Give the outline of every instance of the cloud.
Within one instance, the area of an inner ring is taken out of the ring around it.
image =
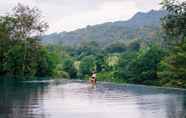
[[[90,25],[99,24],[105,22],[110,22],[120,20],[126,20],[132,16],[132,15],[138,11],[138,10],[134,2],[128,2],[130,1],[122,2],[114,2],[110,1],[112,2],[106,2],[100,6],[96,9],[95,10],[85,11],[77,14],[71,15],[64,17],[58,21],[55,26],[56,30],[63,29],[70,30],[74,30],[78,28],[85,27],[86,25]],[[53,27],[52,30],[54,30]]]
[[[138,8],[142,11],[148,11],[150,9],[156,9],[156,10],[161,8],[160,4],[161,0],[136,0],[136,4]]]
[[[49,24],[50,28],[48,32],[52,32],[69,31],[79,28],[85,27],[86,25],[90,25],[99,24],[104,22],[108,22],[120,20],[124,20],[128,19],[137,12],[140,11],[148,11],[152,9],[159,9],[160,5],[159,4],[160,0],[10,0],[6,1],[0,1],[0,15],[1,15],[11,10],[9,9],[12,8],[18,3],[20,3],[34,7],[38,7],[42,12],[45,19]]]

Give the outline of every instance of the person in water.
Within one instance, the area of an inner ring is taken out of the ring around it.
[[[95,71],[93,71],[91,76],[91,80],[90,81],[93,86],[96,85],[96,75]]]

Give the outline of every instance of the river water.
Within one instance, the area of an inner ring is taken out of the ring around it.
[[[0,118],[186,118],[186,91],[177,89],[169,89],[153,87],[142,86],[134,85],[122,85],[107,83],[98,83],[95,89],[90,86],[90,85],[85,82],[81,81],[72,81],[63,80],[59,81],[36,81],[20,83],[12,84],[11,85],[3,84],[0,87]]]

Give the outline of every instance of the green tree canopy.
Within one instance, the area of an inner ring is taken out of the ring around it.
[[[62,67],[65,72],[69,72],[67,73],[69,74],[71,78],[76,78],[77,76],[77,71],[74,65],[74,61],[71,59],[65,59],[64,58]]]
[[[10,15],[0,17],[0,42],[1,60],[0,65],[1,67],[0,72],[0,76],[6,76],[4,75],[23,78],[21,77],[43,76],[47,76],[52,75],[52,74],[57,62],[57,57],[54,53],[50,53],[41,45],[37,36],[38,36],[46,30],[48,26],[45,22],[41,20],[41,16],[39,10],[35,8],[30,8],[30,7],[19,4],[13,9],[13,13],[10,13]]]
[[[122,79],[126,79],[130,82],[135,83],[145,83],[150,80],[151,81],[157,78],[157,73],[156,75],[158,65],[160,61],[164,55],[164,53],[161,48],[160,48],[157,46],[151,46],[144,49],[141,49],[137,54],[137,55],[134,53],[128,53],[127,55],[123,55],[123,58],[120,63],[120,70],[123,70],[119,73],[121,78],[122,77],[124,78]]]
[[[162,0],[164,1],[160,4],[162,4],[164,9],[167,11],[168,11],[168,15],[163,18],[162,19],[162,23],[163,29],[164,29],[167,36],[167,43],[170,44],[181,43],[183,40],[185,36],[186,38],[186,3],[185,1],[181,2],[179,2],[175,0]]]
[[[185,41],[182,43],[177,45],[167,57],[162,60],[160,65],[158,74],[160,78],[169,79],[181,79],[186,80],[186,38]]]
[[[118,53],[125,52],[127,49],[125,44],[120,42],[116,42],[118,43],[114,43],[110,45],[105,48],[105,51],[109,53]]]
[[[81,76],[90,75],[93,70],[95,70],[96,65],[94,56],[90,55],[91,56],[87,56],[82,59],[80,63],[80,74]]]

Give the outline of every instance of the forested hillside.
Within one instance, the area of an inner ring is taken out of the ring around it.
[[[87,26],[86,28],[80,29],[70,32],[55,33],[43,36],[43,42],[51,44],[52,43],[61,43],[65,45],[76,45],[87,42],[95,41],[100,45],[104,44],[105,45],[110,44],[114,42],[122,42],[126,43],[132,40],[137,40],[135,39],[142,40],[148,43],[153,41],[154,42],[159,42],[161,34],[161,32],[160,25],[161,25],[160,21],[161,17],[165,16],[167,14],[164,10],[156,11],[152,10],[150,11],[146,13],[139,12],[132,17],[132,18],[127,21],[123,21],[111,22],[106,23],[93,26]]]

